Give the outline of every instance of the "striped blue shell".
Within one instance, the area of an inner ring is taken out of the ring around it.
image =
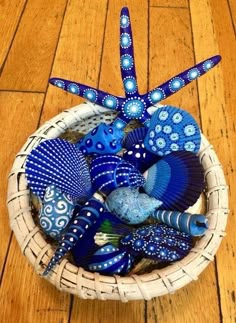
[[[87,199],[91,196],[91,182],[88,165],[84,156],[75,146],[75,145],[63,140],[57,138],[44,141],[37,146],[28,156],[25,167],[26,171],[26,176],[29,186],[33,193],[43,199],[45,191],[47,186],[53,184],[62,191],[70,195],[74,199],[82,200]]]
[[[107,243],[109,244],[104,245],[97,250],[91,258],[88,266],[90,271],[94,272],[98,272],[102,274],[109,275],[117,274],[122,275],[127,274],[130,270],[133,264],[133,259],[132,255],[125,251],[120,250],[112,245],[113,244]]]
[[[191,237],[185,233],[178,231],[163,224],[150,224],[137,229],[133,232],[127,235],[120,240],[120,248],[124,247],[123,248],[134,255],[142,257],[151,259],[162,262],[170,262],[175,261],[181,259],[187,255],[191,249],[193,245],[193,241]]]
[[[71,220],[75,205],[71,198],[68,194],[64,193],[53,185],[47,187],[43,201],[42,206],[39,213],[39,223],[43,231],[48,235],[53,238],[58,239],[66,228]]]
[[[94,190],[99,191],[107,195],[111,193],[115,189],[119,187],[132,187],[137,188],[142,186],[145,182],[143,175],[132,165],[119,156],[107,154],[102,156],[96,157],[91,163],[90,167],[90,171],[92,182],[92,186]]]
[[[92,130],[82,138],[76,143],[76,147],[78,147],[84,155],[95,154],[104,154],[109,153],[114,154],[118,152],[122,149],[122,140],[124,136],[124,132],[122,130],[115,127],[111,125],[108,125],[104,123],[100,123],[99,125]]]
[[[208,220],[204,215],[198,214],[181,213],[176,211],[158,210],[156,210],[153,214],[153,218],[154,218],[160,222],[165,223],[165,224],[174,228],[177,230],[181,231],[193,236],[200,236],[204,234],[208,227]]]
[[[86,202],[84,206],[76,213],[72,222],[69,226],[64,236],[60,241],[58,246],[54,254],[46,268],[43,275],[47,275],[62,259],[75,245],[78,241],[80,239],[84,236],[85,232],[94,225],[100,216],[105,210],[104,205],[99,201],[92,197],[88,202]]]
[[[146,148],[153,153],[157,154],[159,156],[168,155],[170,152],[184,150],[196,153],[199,151],[201,140],[201,136],[199,127],[194,118],[187,112],[179,108],[171,106],[165,106],[160,108],[152,115],[148,132],[145,138],[144,143]]]

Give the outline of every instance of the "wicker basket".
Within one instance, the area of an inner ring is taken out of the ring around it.
[[[108,299],[125,301],[141,299],[150,300],[151,298],[174,292],[192,281],[197,279],[199,275],[213,259],[224,235],[228,213],[228,192],[222,167],[213,148],[202,134],[202,142],[199,157],[204,169],[207,186],[206,190],[207,204],[207,217],[209,221],[209,228],[204,236],[199,239],[187,257],[163,269],[159,269],[143,275],[132,275],[128,277],[112,276],[104,276],[97,273],[91,273],[75,266],[65,259],[48,275],[47,279],[60,290],[65,291],[85,299]],[[115,115],[108,110],[90,103],[85,103],[65,111],[46,123],[33,134],[29,138],[17,155],[9,176],[8,195],[8,206],[10,218],[10,224],[23,253],[34,267],[37,273],[42,273],[43,269],[48,262],[53,253],[53,248],[44,238],[39,227],[35,224],[32,214],[30,199],[30,193],[27,187],[24,168],[26,159],[31,150],[43,140],[57,137],[68,129],[79,130],[86,133],[101,121],[111,122]]]

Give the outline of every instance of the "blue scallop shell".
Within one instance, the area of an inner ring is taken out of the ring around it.
[[[144,140],[146,136],[147,132],[147,128],[143,127],[139,127],[134,129],[127,134],[123,140],[122,145],[122,146],[128,150],[129,149],[133,146],[133,145],[142,143]]]
[[[144,185],[144,189],[147,194],[156,198],[163,202],[162,209],[167,210],[179,211],[182,212],[195,203],[199,197],[204,188],[204,174],[202,166],[199,161],[198,157],[193,153],[185,151],[181,151],[177,152],[173,152],[169,155],[165,156],[145,172],[146,182]]]
[[[171,106],[165,106],[160,108],[152,115],[149,129],[144,141],[145,147],[150,151],[160,156],[166,155],[174,151],[179,151],[183,150],[192,152],[196,153],[199,151],[201,140],[201,136],[199,127],[194,118],[187,112],[181,109]]]
[[[120,241],[120,248],[126,250],[133,255],[151,259],[162,262],[172,262],[181,259],[187,255],[191,249],[193,245],[192,237],[184,233],[168,227],[163,224],[154,224],[150,225],[147,225],[137,229],[131,233],[123,237]]]
[[[133,259],[132,255],[125,251],[123,251],[113,246],[113,245],[109,243],[105,245],[104,245],[98,249],[90,259],[88,267],[90,271],[94,272],[98,272],[102,274],[110,275],[117,274],[122,275],[127,274],[130,270],[133,264]]]
[[[112,125],[108,125],[104,123],[100,123],[99,125],[92,130],[77,142],[76,145],[81,151],[84,155],[95,154],[108,154],[106,153],[114,154],[118,152],[122,149],[122,140],[124,136],[124,132],[120,129],[118,129]]]
[[[150,167],[160,159],[160,157],[152,153],[145,148],[144,143],[140,142],[131,146],[130,148],[123,153],[123,159],[129,162],[133,165],[142,173],[143,173]]]
[[[143,222],[157,209],[162,205],[162,202],[143,193],[139,193],[137,189],[127,187],[123,187],[117,189],[110,193],[106,200],[106,206],[111,213],[116,215],[119,219],[128,224],[138,224]]]
[[[46,187],[53,184],[62,191],[70,195],[73,199],[77,199],[80,201],[87,199],[91,196],[91,182],[88,165],[84,156],[75,146],[75,145],[63,140],[57,138],[44,141],[38,145],[35,149],[32,150],[27,159],[25,168],[26,170],[26,176],[29,186],[33,193],[43,199]]]
[[[111,193],[115,189],[119,187],[132,187],[137,188],[143,186],[145,180],[142,174],[132,165],[119,156],[106,154],[102,156],[96,157],[91,163],[90,167],[90,171],[92,182],[93,189],[107,195]]]
[[[68,194],[64,193],[53,185],[47,187],[39,214],[39,223],[42,229],[46,234],[55,239],[59,238],[68,225],[72,217],[75,205],[74,202]]]

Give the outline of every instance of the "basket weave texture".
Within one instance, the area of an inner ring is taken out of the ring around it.
[[[204,236],[199,239],[189,254],[183,259],[163,269],[158,269],[146,274],[123,277],[117,276],[104,276],[97,273],[91,273],[77,267],[65,259],[46,278],[60,290],[65,291],[85,299],[108,299],[124,301],[142,299],[148,300],[152,298],[174,292],[192,281],[197,279],[199,275],[213,259],[224,235],[228,214],[228,191],[222,167],[213,148],[202,134],[202,140],[199,157],[204,169],[206,184],[207,211],[206,216],[209,222],[209,228]],[[67,130],[71,129],[86,133],[100,122],[111,122],[115,115],[111,111],[91,103],[83,103],[60,114],[46,123],[30,136],[20,151],[17,155],[9,176],[8,189],[8,200],[7,200],[11,226],[22,252],[28,259],[39,275],[53,254],[53,248],[45,239],[39,228],[34,221],[31,208],[30,193],[27,185],[24,166],[27,156],[41,141],[59,136]],[[150,111],[158,108],[152,107]]]

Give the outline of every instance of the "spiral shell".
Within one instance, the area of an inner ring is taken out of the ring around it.
[[[137,188],[142,186],[145,182],[143,175],[132,165],[119,156],[107,154],[102,156],[96,157],[91,163],[90,167],[90,171],[92,182],[93,189],[101,192],[107,195],[111,193],[115,189],[119,187],[132,187]]]

